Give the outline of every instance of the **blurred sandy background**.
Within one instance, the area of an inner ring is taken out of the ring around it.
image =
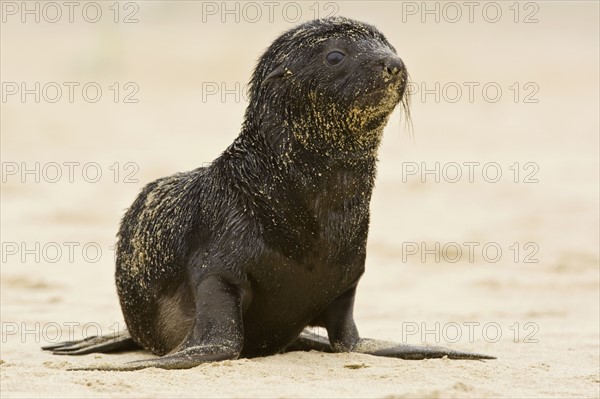
[[[61,6],[62,20],[51,24],[57,13],[40,1],[40,23],[28,14],[23,24],[20,3],[3,2],[0,46],[2,90],[1,123],[2,188],[1,193],[1,396],[6,397],[479,397],[599,397],[599,140],[599,7],[597,2],[478,3],[470,23],[468,6],[458,1],[461,17],[442,3],[427,2],[428,9],[439,8],[439,22],[417,2],[277,2],[270,22],[267,3],[257,2],[263,15],[257,18],[255,5],[227,3],[234,14],[223,14],[222,2],[146,1],[132,3],[97,2],[103,13],[97,24],[84,21],[81,11],[94,20],[95,6],[78,2],[70,24],[67,6]],[[496,355],[499,360],[482,362],[440,360],[406,361],[351,354],[294,353],[264,358],[208,364],[186,371],[145,370],[128,373],[65,371],[69,367],[111,361],[120,363],[149,356],[145,352],[62,358],[40,351],[39,346],[68,335],[72,324],[75,339],[99,326],[105,334],[123,323],[113,280],[114,263],[111,249],[120,218],[144,184],[162,176],[194,168],[215,158],[237,135],[245,106],[244,98],[205,92],[223,84],[229,89],[245,85],[260,54],[279,34],[294,25],[298,9],[301,22],[331,12],[373,23],[386,35],[406,63],[415,85],[432,89],[440,82],[440,99],[415,93],[412,102],[414,141],[395,113],[388,125],[380,154],[379,175],[373,200],[367,269],[357,295],[356,316],[361,335],[412,343],[436,344]],[[414,166],[433,168],[437,162],[447,167],[438,184],[432,175],[408,175]],[[496,184],[485,181],[481,166],[496,162],[503,175]],[[96,103],[85,101],[81,88],[91,81],[103,89]],[[40,103],[31,95],[11,94],[24,81],[30,89],[40,81]],[[462,165],[463,177],[456,183],[451,183],[453,162]],[[480,162],[470,183],[465,162]],[[434,252],[409,255],[413,242]],[[64,82],[78,83],[71,103]],[[51,104],[56,94],[50,81],[62,86],[62,98]],[[123,101],[137,87],[136,104]],[[73,182],[64,163],[75,162]],[[466,81],[477,85],[471,102]],[[22,174],[23,168],[34,169],[39,162],[39,173]],[[472,261],[465,251],[476,242]],[[119,86],[119,101],[114,103],[115,81]],[[484,256],[481,248],[489,242],[493,248]],[[462,87],[462,98],[456,100],[456,86]],[[496,246],[503,253],[492,263]],[[63,166],[58,180],[54,163]],[[497,86],[503,93],[492,103]],[[95,181],[96,164],[102,177]],[[138,23],[122,23],[127,16]]]

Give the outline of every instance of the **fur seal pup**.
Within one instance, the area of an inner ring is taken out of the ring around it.
[[[407,359],[439,358],[490,359],[494,357],[433,347],[421,347],[361,338],[352,317],[356,287],[364,271],[369,220],[369,205],[376,172],[377,151],[387,119],[398,104],[406,104],[407,69],[391,44],[374,26],[339,16],[302,23],[276,39],[259,60],[250,83],[249,103],[240,135],[210,166],[162,178],[147,185],[123,217],[118,235],[115,282],[128,331],[116,336],[95,337],[44,347],[56,354],[78,354],[144,348],[161,357],[91,369],[130,370],[152,367],[171,369],[189,368],[205,362],[269,355],[288,350],[311,349],[333,352],[356,352]],[[329,340],[303,331],[308,326],[321,326],[327,329]]]

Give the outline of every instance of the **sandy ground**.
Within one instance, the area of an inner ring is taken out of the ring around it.
[[[52,23],[57,11],[40,3],[40,23],[29,16],[23,24],[18,3],[2,2],[1,63],[2,249],[0,387],[4,397],[599,397],[599,198],[598,175],[599,43],[598,2],[539,2],[478,4],[469,22],[469,7],[458,1],[458,10],[433,1],[426,4],[441,15],[424,14],[422,2],[386,2],[278,3],[270,22],[267,4],[259,2],[261,17],[244,3],[227,3],[237,14],[223,14],[221,2],[148,2],[120,3],[116,24],[112,2],[98,2],[103,12],[99,23],[85,22],[81,13],[94,20],[94,7],[79,2],[70,24],[66,6],[62,6],[62,20]],[[372,22],[386,34],[408,66],[417,91],[413,96],[414,139],[403,129],[398,112],[391,118],[381,150],[378,181],[373,200],[367,271],[358,289],[356,320],[363,336],[415,343],[435,344],[496,355],[499,359],[485,362],[440,360],[406,361],[353,354],[296,353],[207,364],[185,371],[144,370],[131,373],[67,371],[67,367],[139,359],[150,355],[143,352],[61,358],[39,350],[43,344],[124,327],[113,282],[113,243],[120,217],[144,184],[162,176],[194,168],[215,158],[236,136],[246,104],[235,84],[244,85],[258,56],[278,34],[292,26],[299,6],[301,21],[331,12]],[[33,93],[21,98],[22,81],[31,90],[40,81],[39,103]],[[440,176],[419,174],[424,169],[435,169],[437,163]],[[103,91],[97,102],[90,102],[98,85]],[[67,82],[76,82],[71,103]],[[62,97],[55,102],[56,84],[62,88]],[[222,96],[221,84],[235,93]]]

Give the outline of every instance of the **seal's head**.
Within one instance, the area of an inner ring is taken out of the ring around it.
[[[381,137],[381,133],[390,114],[399,103],[407,106],[406,97],[407,72],[403,62],[387,39],[373,26],[343,17],[334,17],[310,21],[288,31],[274,41],[261,58],[255,70],[250,87],[250,102],[246,115],[246,126],[253,124],[283,124],[303,146],[317,152],[332,155],[334,150],[344,156],[374,155]]]

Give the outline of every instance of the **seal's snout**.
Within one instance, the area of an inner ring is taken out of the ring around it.
[[[381,62],[382,62],[384,71],[388,76],[393,77],[398,75],[404,68],[404,64],[402,60],[398,56],[394,55],[390,55],[383,58]]]

